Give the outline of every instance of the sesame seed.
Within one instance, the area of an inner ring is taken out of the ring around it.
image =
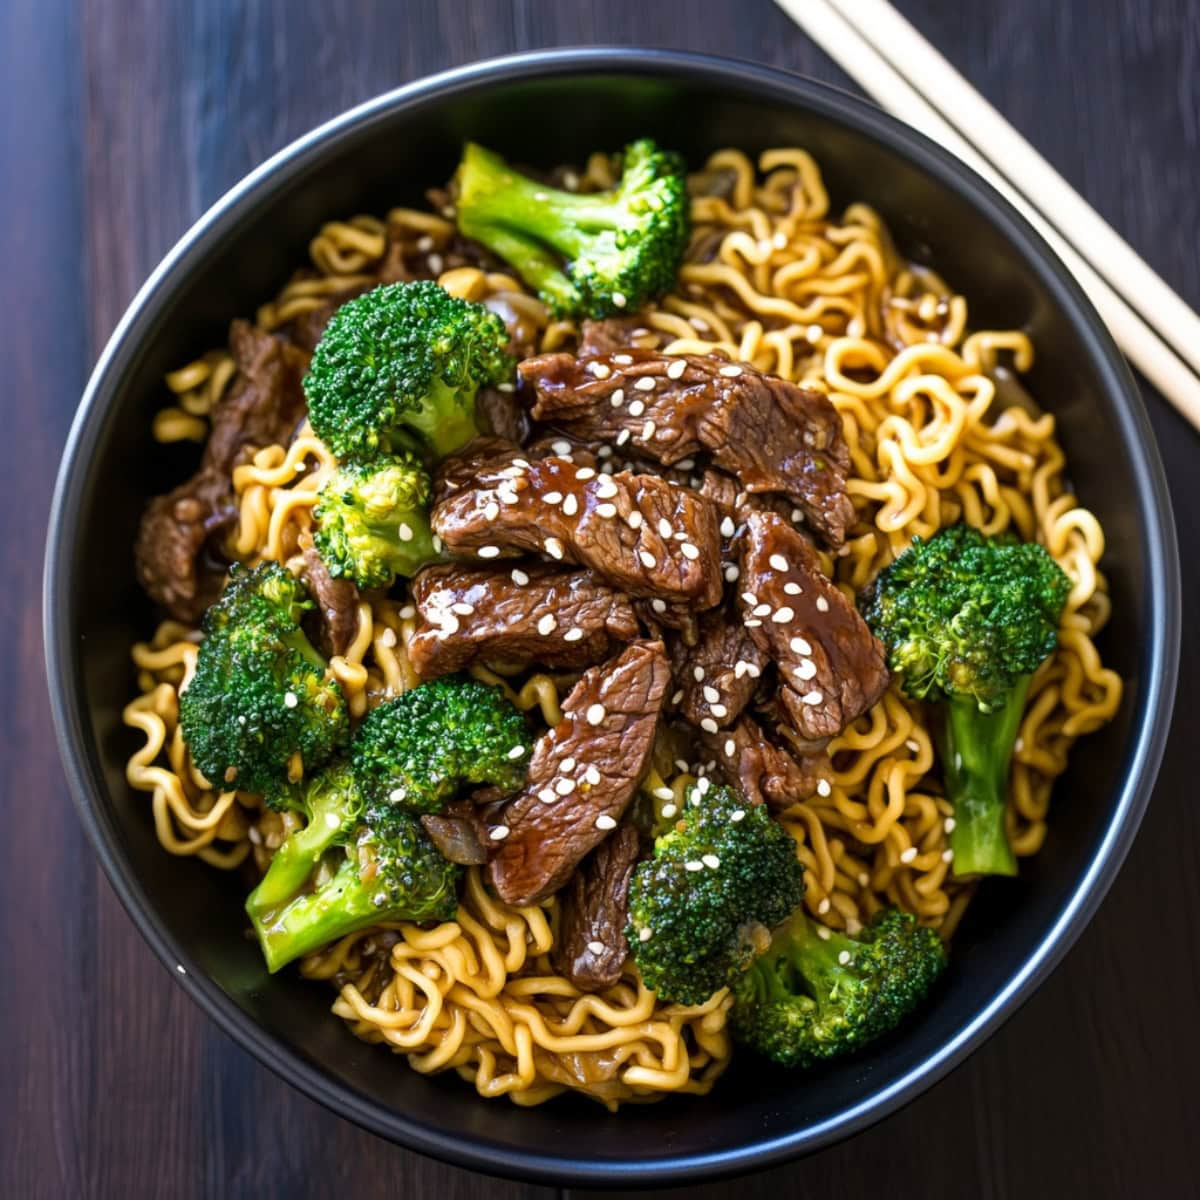
[[[632,364],[633,360],[632,356],[626,353],[612,355],[612,361],[624,366]]]
[[[797,583],[790,581],[784,584],[784,593],[794,596],[803,594],[803,588]]]
[[[441,618],[441,632],[443,637],[457,632],[460,626],[460,624],[456,616],[449,612],[445,612]]]
[[[734,666],[735,679],[739,679],[746,673],[747,667],[747,663],[743,660],[738,660]]]
[[[730,822],[737,823],[744,819],[746,815],[745,810],[741,809],[738,809],[730,814]]]
[[[943,826],[945,833],[948,834],[952,833],[956,825],[956,821],[954,817],[949,817],[944,820]]]
[[[595,490],[598,498],[603,499],[610,499],[619,495],[620,490],[608,475],[602,475],[598,478]],[[608,447],[602,447],[601,450],[607,450],[611,453]]]
[[[634,386],[637,390],[649,392],[654,390],[657,384],[656,378],[649,376],[642,376],[634,382]]]
[[[717,855],[709,853],[702,856],[702,862],[711,869],[719,869],[720,861]]]
[[[427,258],[427,264],[432,274],[436,276],[441,274],[444,265],[444,261],[441,255],[435,254],[429,254]]]
[[[670,379],[679,379],[683,374],[687,365],[685,359],[679,358],[671,362],[667,368],[667,374]]]
[[[499,505],[494,501],[489,501],[485,506],[483,511],[486,519],[491,520],[495,520],[499,513]],[[404,540],[408,540],[408,538],[404,538],[404,531],[408,527],[401,525],[401,535]],[[409,537],[411,537],[411,531],[409,531]]]
[[[842,965],[848,965],[851,960],[851,956],[848,950],[842,950],[838,956],[838,962]]]
[[[635,417],[639,417],[645,412],[645,404],[639,399],[635,399],[629,404],[628,409],[630,416]]]
[[[857,881],[861,887],[865,888],[865,887],[869,886],[870,880],[869,873],[863,872],[857,875]]]
[[[584,631],[578,627],[574,627],[565,632],[562,639],[566,642],[574,642],[580,640],[584,637]]]
[[[705,677],[705,669],[701,666],[696,666],[693,670],[693,676],[696,682],[702,682]]]
[[[598,768],[594,765],[589,765],[584,772],[584,778],[587,783],[593,786],[598,785],[601,781],[601,776]]]
[[[499,825],[489,829],[489,834],[492,840],[502,840],[508,836],[510,831],[508,826],[503,825]]]
[[[456,602],[451,605],[451,611],[464,616],[472,615],[476,610],[472,604],[465,602]]]
[[[403,787],[396,787],[390,791],[388,799],[390,803],[397,804],[401,803],[406,799],[407,793],[407,789]]]
[[[757,604],[757,597],[755,593],[747,591],[742,593],[741,596],[742,600],[749,606],[753,606]]]
[[[702,693],[706,701],[713,703],[720,701],[720,692],[715,688],[710,685],[706,685],[703,689]]]
[[[443,549],[443,540],[439,535],[435,534],[432,537],[432,542],[433,548],[436,553],[441,553]]]
[[[298,706],[299,700],[296,694],[289,690],[284,697],[284,706],[292,710]]]
[[[599,703],[593,703],[587,710],[585,715],[588,723],[593,726],[597,726],[603,722],[607,715],[605,707]]]
[[[822,692],[814,689],[805,694],[802,698],[802,702],[806,705],[815,707],[823,703],[824,697]]]
[[[735,364],[720,368],[719,373],[722,376],[732,378],[739,377],[742,373],[742,368]]]
[[[564,515],[570,517],[575,515],[578,511],[578,498],[573,494],[568,494],[563,502],[562,511]]]
[[[551,447],[558,456],[565,456],[569,455],[572,449],[571,443],[564,440],[559,440],[552,443]]]
[[[519,498],[515,492],[510,489],[503,489],[497,488],[497,494],[501,502],[510,506],[519,503]]]
[[[789,569],[788,563],[786,559],[783,555],[777,553],[771,555],[768,560],[771,567],[778,571],[783,572]]]
[[[680,547],[681,551],[686,558],[693,561],[699,559],[701,551],[693,544],[684,540]]]
[[[608,519],[616,517],[617,513],[616,506],[610,503],[602,503],[597,505],[595,510],[598,516]]]
[[[478,557],[484,559],[491,559],[499,556],[500,552],[499,547],[490,545],[480,547],[477,553]]]
[[[697,860],[686,861],[684,865],[686,870],[690,872],[695,872],[703,870],[703,863]]]
[[[515,385],[510,382],[502,382],[496,385],[497,390],[507,393],[511,393],[515,391]]]
[[[806,682],[815,677],[817,670],[815,663],[810,659],[803,659],[793,668],[793,672],[802,682]]]
[[[711,706],[711,710],[714,716],[719,719],[723,719],[727,717],[728,713],[727,707],[720,703],[713,703]]]
[[[663,818],[669,820],[677,814],[678,810],[678,806],[674,803],[668,803],[663,805],[661,812]]]
[[[398,528],[398,534],[401,541],[411,541],[413,537],[413,529],[406,523],[402,522]]]
[[[772,616],[772,622],[779,624],[786,624],[793,620],[795,615],[793,608],[786,606],[782,606],[776,610]]]
[[[627,443],[630,437],[630,431],[624,428],[619,431],[615,440],[615,444],[618,446],[622,446]]]
[[[523,586],[529,584],[529,575],[519,568],[514,568],[511,572],[511,578],[518,586]]]
[[[818,780],[816,787],[818,795],[826,798],[830,795],[832,790],[830,782],[823,778]]]
[[[611,369],[607,364],[596,361],[589,364],[588,369],[593,376],[598,379],[604,379],[609,377],[611,373]]]
[[[954,860],[954,854],[953,850],[948,848],[943,852],[941,857],[943,862],[950,863]]]
[[[563,759],[559,765],[560,771],[567,773],[571,772],[576,766],[576,759],[569,755]]]
[[[905,745],[908,750],[913,753],[919,753],[920,749],[920,743],[914,738],[910,738],[906,740]]]
[[[525,472],[525,467],[519,466],[514,459],[513,464],[501,470],[500,474],[505,477],[511,479],[516,479],[522,477]]]
[[[697,330],[701,332],[709,330],[709,323],[699,316],[692,316],[688,318],[690,324]]]
[[[641,440],[648,441],[653,437],[656,430],[656,424],[653,419],[648,419],[644,424],[641,433]]]
[[[735,531],[735,525],[731,517],[727,515],[722,519],[719,529],[722,536],[726,538],[732,537]]]
[[[773,236],[771,240],[772,246],[776,249],[785,249],[788,244],[788,237],[786,233],[782,231],[777,231]]]
[[[665,786],[661,786],[654,789],[652,794],[659,799],[670,801],[674,799],[674,794],[671,788]]]
[[[587,948],[592,954],[597,955],[603,954],[606,948],[603,942],[593,940],[587,943]]]
[[[653,569],[657,564],[657,560],[653,554],[645,550],[639,551],[639,557],[643,565],[648,568]]]
[[[557,800],[557,796],[552,788],[547,787],[540,790],[537,794],[542,803],[547,804],[553,803]]]
[[[823,897],[819,903],[818,902],[817,910],[819,914],[823,915],[829,911],[831,906],[831,903],[828,897]]]
[[[655,598],[651,600],[651,606],[654,612],[660,615],[666,612],[667,608],[666,602],[660,598]]]
[[[554,537],[550,537],[545,540],[544,548],[547,554],[556,559],[561,560],[564,556],[564,551],[563,546],[560,540]]]
[[[652,933],[652,929],[649,927],[643,927],[639,932],[639,941],[644,942],[650,940]]]
[[[424,235],[417,239],[415,245],[417,250],[422,253],[428,253],[434,249],[434,242],[432,236]]]
[[[554,783],[554,788],[558,795],[563,796],[571,794],[576,789],[576,781],[566,778],[560,778]]]
[[[796,654],[804,656],[808,656],[812,654],[812,648],[809,642],[801,636],[796,636],[790,639],[789,645],[790,649]]]
[[[614,291],[612,294],[612,301],[614,305],[619,308],[625,308],[627,303],[627,297],[622,293]]]
[[[543,636],[547,636],[556,628],[557,620],[553,614],[546,614],[537,621],[537,632]]]
[[[664,518],[660,518],[658,522],[658,530],[661,536],[665,539],[670,537],[673,531],[672,527],[669,521]]]
[[[826,926],[817,926],[816,930],[818,937],[822,940],[829,940],[831,936],[831,932]]]
[[[398,640],[394,629],[389,627],[385,627],[379,637],[379,640],[382,645],[389,648],[394,648]]]
[[[739,568],[735,564],[730,564],[725,567],[724,574],[725,580],[730,583],[735,582],[739,578],[740,572]]]
[[[616,820],[611,816],[607,814],[602,814],[595,819],[595,827],[599,829],[607,831],[615,828],[617,824]]]
[[[816,599],[816,606],[819,612],[825,613],[829,611],[829,602],[825,597],[821,596]]]
[[[402,620],[411,619],[416,616],[416,610],[414,606],[409,604],[402,607],[399,612],[399,615]]]
[[[512,747],[508,753],[507,757],[511,760],[516,760],[522,757],[525,752],[525,748],[519,744]]]
[[[674,705],[681,703],[684,697],[684,693],[682,689],[675,692],[671,698],[671,704]],[[680,770],[686,771],[687,767],[686,764]]]
[[[530,464],[529,461],[523,458],[514,458],[512,461],[514,467],[526,470],[530,468]]]
[[[716,721],[710,718],[706,717],[700,723],[702,729],[706,732],[713,734],[717,733],[718,727]]]
[[[630,528],[636,530],[642,526],[643,522],[643,517],[641,513],[635,510],[630,512],[625,519]]]
[[[623,404],[625,397],[623,388],[618,388],[610,395],[610,403],[613,408],[619,408]]]
[[[725,755],[728,759],[734,757],[736,750],[736,744],[733,738],[727,738],[723,747]]]
[[[899,856],[901,862],[906,864],[914,861],[917,856],[917,848],[914,846],[909,846]]]
[[[575,478],[580,481],[586,481],[596,476],[595,470],[589,467],[582,467],[575,471]]]
[[[603,459],[610,457],[613,453],[612,447],[608,445],[601,445],[596,452],[598,458]]]
[[[761,627],[762,623],[761,619],[751,617],[745,620],[744,623],[745,627],[754,628]]]
[[[752,615],[756,617],[762,617],[770,614],[771,608],[769,604],[763,603],[755,606],[752,610]]]
[[[544,494],[542,498],[545,503],[552,505],[557,505],[562,502],[563,496],[561,492],[557,491],[551,491]]]

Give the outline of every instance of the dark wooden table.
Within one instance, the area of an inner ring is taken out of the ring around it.
[[[766,0],[511,0],[376,2],[194,0],[1,0],[0,5],[0,566],[0,635],[7,672],[0,694],[0,1197],[397,1196],[495,1198],[552,1195],[441,1165],[381,1142],[309,1102],[233,1046],[170,982],[115,901],[77,824],[58,765],[44,691],[39,612],[43,525],[60,448],[88,369],[138,284],[193,219],[249,168],[309,127],[360,100],[431,71],[505,52],[558,44],[616,42],[694,48],[765,61],[848,86],[848,80]],[[802,1163],[735,1183],[688,1189],[690,1197],[844,1196],[1113,1197],[1195,1195],[1195,1097],[1200,1068],[1200,819],[1191,724],[1200,708],[1200,639],[1187,620],[1175,735],[1137,845],[1099,914],[1060,970],[984,1049],[931,1092],[871,1131]],[[900,6],[1193,305],[1200,304],[1200,0],[1012,0],[988,7],[954,0],[905,0]],[[1200,592],[1200,439],[1147,387],[1144,392],[1172,481],[1189,615]]]

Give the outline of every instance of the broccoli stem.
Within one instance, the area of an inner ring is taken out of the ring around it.
[[[952,699],[945,703],[941,753],[947,799],[953,804],[955,825],[950,835],[954,875],[1016,875],[1017,865],[1004,828],[1010,764],[1032,676],[1020,676],[1003,705],[991,712],[982,712],[972,698]]]
[[[435,379],[429,391],[428,403],[418,410],[404,412],[405,420],[424,437],[436,458],[442,458],[456,451],[478,434],[473,405],[474,391],[473,387],[465,403],[459,386],[440,379]]]
[[[313,646],[302,630],[298,627],[293,631],[283,634],[280,639],[283,644],[301,655],[305,661],[324,672],[328,667],[328,662]]]
[[[489,226],[486,237],[487,246],[506,262],[520,264],[521,275],[534,290],[565,307],[576,299],[576,290],[562,270],[557,259],[549,253],[533,239],[502,226]],[[470,222],[463,221],[464,232],[474,236]]]
[[[332,879],[315,891],[299,896],[277,909],[259,914],[251,913],[269,971],[273,973],[290,962],[377,921],[381,911],[373,897],[374,887],[361,881],[357,856],[350,852]]]

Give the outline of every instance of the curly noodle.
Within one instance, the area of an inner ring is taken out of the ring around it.
[[[736,149],[716,152],[695,179],[692,241],[674,292],[640,315],[648,334],[672,354],[721,350],[760,369],[826,391],[841,416],[853,463],[848,488],[858,514],[841,555],[823,558],[826,571],[852,595],[918,536],[963,519],[991,534],[1009,531],[1044,545],[1073,580],[1056,650],[1033,677],[1013,766],[1006,826],[1016,854],[1034,855],[1045,840],[1051,790],[1075,739],[1104,725],[1120,704],[1121,680],[1102,665],[1093,641],[1109,612],[1101,525],[1070,493],[1052,415],[999,404],[997,370],[1028,371],[1034,348],[1021,331],[967,331],[967,303],[932,272],[900,259],[878,214],[858,203],[834,220],[818,167],[802,149],[779,149],[752,161]],[[557,900],[517,909],[496,900],[472,870],[455,920],[426,930],[406,923],[353,935],[303,960],[302,973],[338,987],[334,1010],[360,1038],[389,1045],[423,1073],[454,1069],[485,1095],[533,1105],[571,1088],[609,1105],[710,1088],[730,1058],[725,991],[695,1009],[660,1003],[628,964],[619,983],[598,995],[578,992],[549,962],[560,914]],[[806,871],[808,910],[824,924],[854,932],[882,906],[899,905],[949,937],[967,905],[972,887],[952,879],[948,835],[953,819],[935,776],[933,740],[924,709],[894,689],[829,746],[835,773],[830,795],[797,803],[782,816]],[[257,795],[213,790],[191,765],[178,724],[178,696],[195,665],[198,631],[168,621],[133,651],[140,691],[123,715],[146,739],[127,764],[130,785],[151,794],[156,831],[165,850],[231,869],[251,855],[261,871],[298,818],[266,811]],[[390,242],[398,243],[455,295],[487,303],[524,328],[543,351],[573,345],[576,329],[548,313],[512,276],[465,266],[441,270],[456,229],[445,216],[399,208],[386,216],[328,223],[310,243],[311,264],[256,314],[260,327],[271,330],[376,282]],[[233,475],[239,516],[227,550],[242,561],[277,560],[298,569],[317,493],[335,460],[306,427],[288,446],[265,446]],[[416,621],[411,605],[372,592],[360,602],[356,637],[331,665],[355,716],[418,682],[405,651]],[[229,353],[217,350],[166,377],[174,401],[154,421],[159,440],[204,439],[208,418],[236,371]],[[560,696],[574,679],[538,674],[520,683],[479,668],[476,672],[550,727],[561,718]],[[693,777],[650,772],[647,789],[669,788],[678,807]],[[610,160],[596,154],[587,164],[582,186],[603,187],[613,180]]]

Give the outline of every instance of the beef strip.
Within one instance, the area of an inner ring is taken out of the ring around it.
[[[805,739],[834,736],[876,702],[888,685],[885,651],[853,605],[822,571],[817,553],[806,538],[775,513],[750,513],[743,533],[739,601],[745,623],[757,645],[775,661],[780,671],[780,702],[789,720]]]
[[[134,549],[137,578],[149,596],[180,620],[194,624],[219,593],[226,568],[217,556],[204,553],[214,535],[234,518],[236,509],[231,480],[232,468],[246,456],[246,450],[288,440],[306,409],[300,384],[309,356],[284,340],[239,320],[231,326],[230,345],[239,373],[213,412],[212,429],[197,473],[166,495],[152,499],[141,521]]]
[[[716,763],[716,770],[747,804],[765,803],[774,811],[782,811],[799,801],[818,795],[828,795],[831,787],[832,765],[828,755],[822,752],[797,757],[772,741],[752,717],[744,715],[730,728],[701,735],[701,744]]]
[[[323,560],[312,544],[310,535],[302,534],[300,539],[304,565],[305,581],[316,602],[320,621],[320,644],[326,657],[344,654],[353,641],[358,629],[358,613],[359,593],[354,581],[347,579],[334,579]]]
[[[657,332],[647,328],[642,318],[635,316],[583,320],[580,329],[580,335],[577,353],[579,357],[590,357],[619,353],[633,347],[645,349],[655,347],[661,341]]]
[[[639,852],[639,838],[635,828],[625,821],[586,858],[571,878],[561,897],[561,919],[553,956],[555,967],[583,991],[600,991],[618,982],[628,951],[624,930],[626,924],[628,887]]]
[[[636,642],[615,658],[585,673],[562,704],[563,719],[536,742],[525,787],[503,810],[502,825],[491,827],[490,837],[501,844],[489,867],[491,882],[504,901],[519,905],[534,903],[556,892],[580,862],[619,824],[647,768],[670,672],[662,642]]]
[[[456,815],[449,813],[437,814],[423,814],[419,819],[425,831],[444,858],[451,862],[463,865],[484,865],[488,859],[488,852],[481,842],[476,822],[467,814]]]
[[[406,650],[416,672],[427,679],[457,671],[476,662],[522,665],[535,662],[554,668],[579,668],[605,659],[616,645],[638,637],[638,625],[630,600],[587,573],[529,563],[510,569],[479,568],[458,563],[425,567],[411,583],[411,592],[420,620]]]
[[[480,389],[476,397],[476,411],[478,424],[483,433],[515,443],[523,443],[529,434],[529,419],[523,407],[511,391],[502,391],[497,388],[486,387]]]
[[[611,585],[633,597],[647,597],[704,611],[720,601],[722,590],[717,522],[712,506],[696,494],[653,475],[616,474],[609,477],[556,456],[530,461],[515,447],[504,448],[494,439],[477,439],[443,463],[434,484],[436,502],[431,515],[433,529],[452,553],[488,560],[532,551],[589,567]]]
[[[803,511],[806,521],[831,545],[840,547],[855,513],[845,489],[850,459],[839,416],[827,396],[713,354],[672,356],[632,349],[583,359],[561,353],[539,356],[518,364],[523,383],[536,393],[531,415],[586,440],[621,443],[668,466],[707,449],[715,465],[734,474],[749,493],[783,493]]]
[[[682,695],[677,705],[678,712],[690,723],[712,732],[735,721],[749,703],[769,662],[739,618],[722,607],[710,610],[699,617],[695,644],[687,646],[681,638],[670,639],[669,645],[676,687]]]

